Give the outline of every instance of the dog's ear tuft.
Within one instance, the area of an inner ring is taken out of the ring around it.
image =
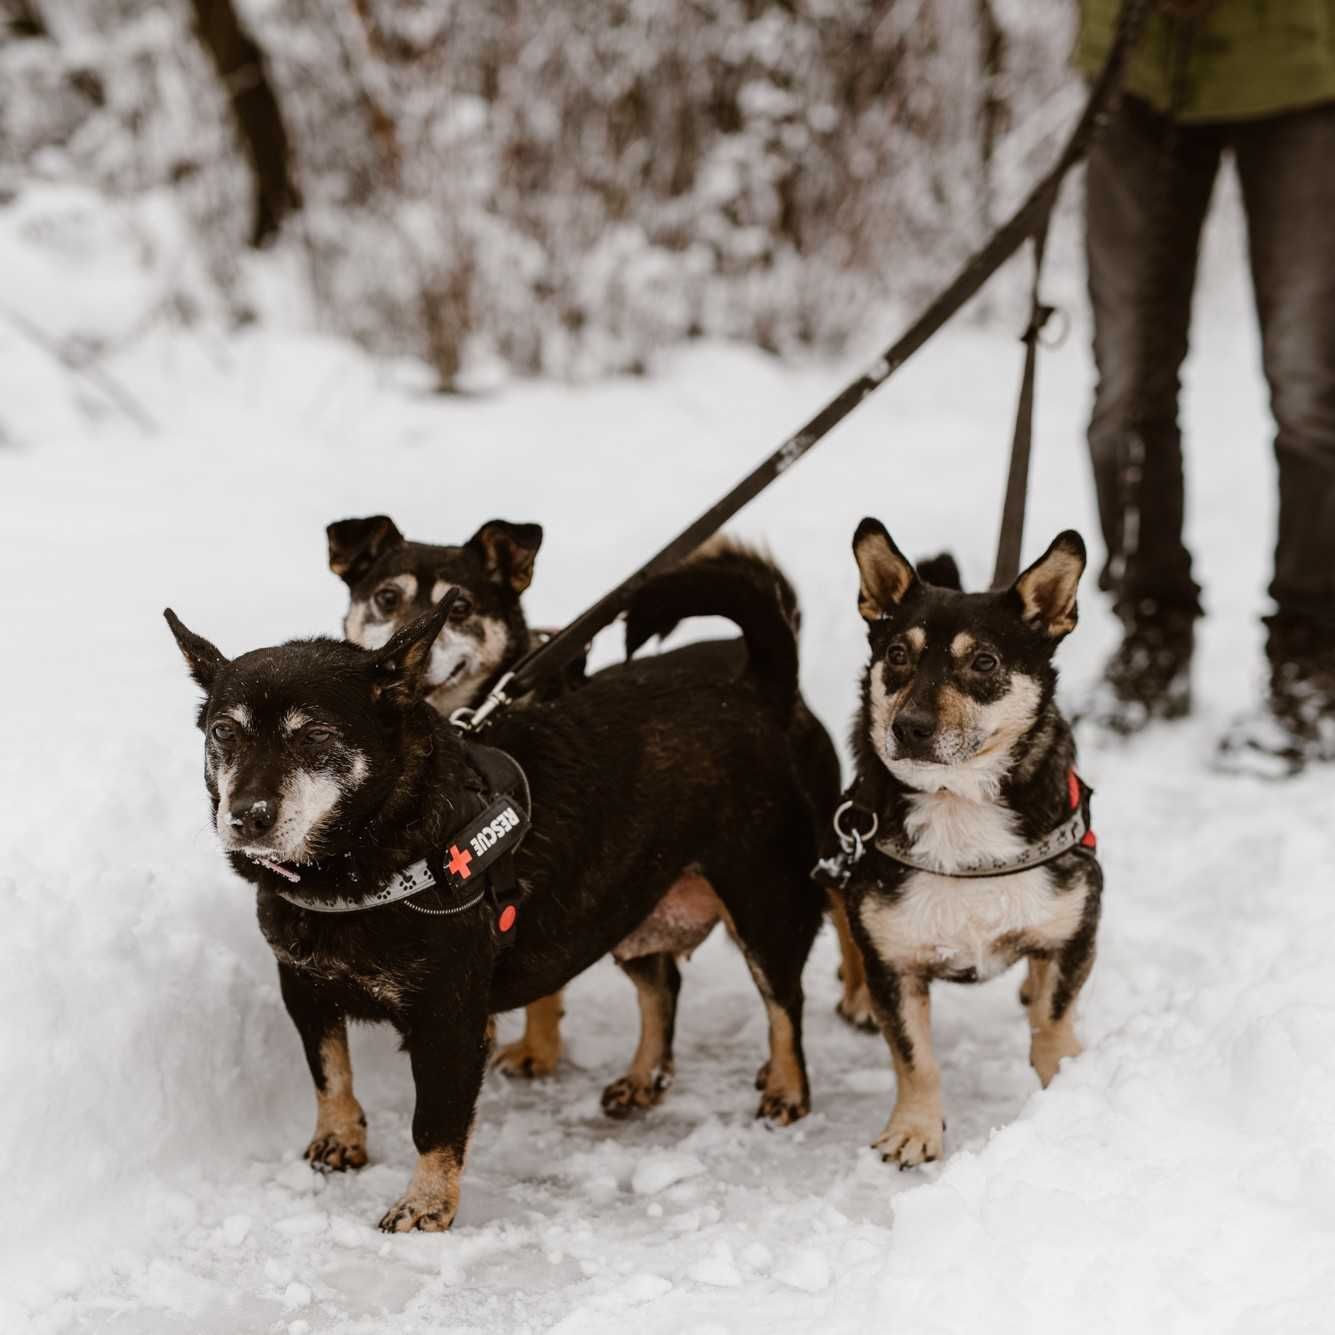
[[[1024,621],[1054,639],[1060,639],[1074,629],[1078,618],[1076,595],[1078,583],[1086,565],[1086,550],[1082,537],[1073,530],[1066,530],[1057,536],[1044,554],[1018,577],[1012,589],[1019,602]]]
[[[860,576],[858,611],[869,623],[879,620],[900,604],[918,583],[918,577],[912,565],[897,548],[884,526],[876,519],[868,517],[862,520],[854,534],[853,549]]]
[[[539,524],[511,522],[497,519],[489,521],[480,528],[466,545],[480,555],[490,579],[509,586],[515,594],[522,594],[528,587],[532,578],[535,558],[543,538],[543,529]]]
[[[373,693],[377,699],[386,698],[397,704],[408,705],[421,697],[424,673],[436,637],[444,626],[454,602],[461,596],[459,590],[451,588],[440,602],[401,629],[381,648],[372,653]]]
[[[187,663],[191,676],[206,692],[211,691],[218,672],[229,660],[209,641],[191,631],[181,622],[172,609],[164,610],[164,616]]]
[[[405,540],[392,519],[384,515],[347,519],[329,524],[326,529],[330,569],[351,587],[357,583],[383,553],[403,544]]]

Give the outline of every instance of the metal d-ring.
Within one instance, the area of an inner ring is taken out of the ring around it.
[[[853,857],[855,861],[860,859],[863,853],[864,844],[875,837],[879,824],[879,818],[875,812],[867,812],[871,817],[871,828],[864,834],[855,828],[846,833],[841,824],[844,813],[854,808],[855,803],[850,799],[844,801],[835,811],[832,821],[834,830],[844,853]]]

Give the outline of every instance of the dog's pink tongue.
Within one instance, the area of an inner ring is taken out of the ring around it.
[[[252,861],[294,883],[299,882],[300,878],[299,874],[277,862],[267,858],[251,854]]]

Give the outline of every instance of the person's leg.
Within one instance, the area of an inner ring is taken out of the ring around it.
[[[1335,738],[1323,737],[1322,721],[1335,715],[1335,124],[1335,103],[1248,123],[1232,133],[1247,219],[1251,265],[1262,338],[1263,362],[1277,428],[1275,444],[1279,485],[1279,510],[1274,572],[1270,590],[1277,609],[1267,620],[1273,689],[1271,705],[1291,735],[1279,744],[1296,748],[1296,758],[1335,758]]]
[[[1128,731],[1151,718],[1186,711],[1186,669],[1192,646],[1191,624],[1200,611],[1199,594],[1183,539],[1184,486],[1178,414],[1179,371],[1186,354],[1199,240],[1221,154],[1221,134],[1215,127],[1175,126],[1136,98],[1126,98],[1091,153],[1087,174],[1086,239],[1097,383],[1088,436],[1107,558],[1100,586],[1114,591],[1128,640],[1109,667],[1111,723]],[[1181,696],[1168,699],[1175,682]],[[1138,713],[1119,709],[1134,704]]]

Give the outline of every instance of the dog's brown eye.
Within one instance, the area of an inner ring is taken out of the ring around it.
[[[450,621],[461,622],[466,619],[473,612],[473,602],[466,594],[460,594],[453,603],[449,615]]]
[[[387,615],[397,610],[401,601],[401,592],[396,587],[390,586],[380,589],[375,593],[373,601],[380,612]]]
[[[981,674],[989,674],[996,670],[999,665],[999,660],[995,655],[984,652],[976,655],[972,661],[971,666],[972,670]]]
[[[210,732],[213,739],[221,745],[228,745],[236,740],[238,730],[234,724],[225,720],[220,720],[211,727]]]
[[[898,644],[891,646],[887,654],[887,661],[891,666],[900,667],[908,666],[909,656],[905,646]]]
[[[315,726],[306,728],[302,735],[304,741],[315,746],[326,745],[335,739],[335,733],[333,729],[325,726]]]

